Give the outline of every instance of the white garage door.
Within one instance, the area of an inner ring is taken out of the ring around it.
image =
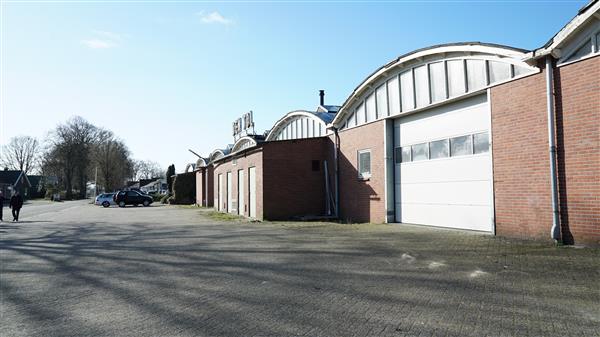
[[[490,114],[486,95],[481,95],[398,119],[394,122],[395,152],[395,188],[396,218],[398,222],[485,231],[493,231],[492,180],[492,168],[489,139]]]

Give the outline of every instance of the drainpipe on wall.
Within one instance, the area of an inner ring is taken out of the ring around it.
[[[549,146],[551,185],[552,200],[553,222],[551,232],[551,238],[558,242],[561,238],[558,198],[557,180],[556,161],[555,125],[554,96],[554,88],[553,71],[552,58],[550,55],[546,57],[546,76],[547,98],[547,111]]]
[[[334,154],[334,164],[335,186],[335,217],[339,219],[340,212],[339,209],[340,204],[339,203],[339,140],[338,129],[334,127],[333,130],[335,135]]]

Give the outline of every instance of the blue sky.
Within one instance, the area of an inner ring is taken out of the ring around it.
[[[544,2],[491,2],[303,3],[154,2],[98,3],[20,3],[16,1],[2,3],[2,96],[1,141],[6,142],[15,135],[31,135],[43,139],[48,131],[71,116],[78,115],[97,125],[110,129],[126,142],[136,159],[155,160],[165,167],[173,162],[179,172],[196,158],[186,150],[190,148],[204,155],[231,142],[231,122],[245,112],[253,110],[258,131],[268,129],[286,112],[297,109],[314,109],[318,102],[318,89],[326,89],[326,104],[341,104],[358,84],[375,69],[400,55],[418,48],[449,42],[478,41],[502,44],[528,49],[540,47],[574,16],[585,1]]]

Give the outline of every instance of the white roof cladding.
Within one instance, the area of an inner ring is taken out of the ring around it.
[[[301,110],[297,110],[289,112],[276,122],[267,136],[266,141],[294,139],[307,138],[323,136],[326,134],[326,125],[333,121],[339,106],[319,106],[316,112]]]
[[[534,73],[539,72],[539,69],[529,65],[523,61],[526,50],[494,44],[486,44],[478,42],[468,42],[439,45],[420,49],[401,56],[378,69],[364,80],[345,101],[332,123],[336,128],[349,127],[394,115],[415,110],[474,93],[498,83]],[[463,88],[452,89],[453,83]],[[384,113],[376,113],[380,106]],[[356,115],[352,124],[350,120]]]
[[[207,166],[208,160],[204,158],[199,158],[196,162],[196,169]]]
[[[581,8],[577,15],[570,21],[542,47],[526,54],[524,58],[527,61],[532,63],[536,60],[547,55],[551,55],[556,58],[560,58],[562,56],[562,52],[561,48],[576,34],[589,22],[592,20],[600,20],[600,0],[592,0]]]
[[[233,153],[252,147],[256,146],[258,144],[257,140],[250,136],[245,136],[240,138],[236,141],[231,149],[231,153]]]
[[[226,149],[217,149],[212,152],[211,153],[209,156],[209,160],[210,162],[214,162],[214,161],[224,157],[230,153],[232,145],[228,145]]]

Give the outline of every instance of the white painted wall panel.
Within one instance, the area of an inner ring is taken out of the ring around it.
[[[381,117],[389,116],[387,100],[387,93],[386,86],[385,84],[376,89],[377,109],[377,114],[378,118],[383,118]]]
[[[402,128],[401,132],[395,132],[396,138],[396,143],[405,144],[409,145],[433,140],[445,138],[488,130],[489,126],[489,114],[485,94],[463,100],[402,118]],[[399,128],[398,121],[395,128]]]
[[[418,107],[422,107],[427,105],[430,103],[429,98],[428,72],[426,65],[414,68],[415,87],[416,105]]]
[[[465,83],[464,61],[462,60],[451,60],[447,62],[449,94],[450,98],[451,97],[457,96],[466,93]]]
[[[468,91],[472,92],[482,88],[487,85],[486,80],[486,68],[484,60],[472,60],[470,59],[466,61],[467,65],[468,90]]]
[[[414,88],[412,71],[410,70],[400,74],[401,95],[402,111],[407,111],[411,110],[415,108],[414,101]]]
[[[446,99],[446,78],[444,62],[437,62],[429,64],[430,83],[431,89],[431,96],[432,102],[438,102]]]
[[[365,107],[364,103],[362,103],[357,107],[356,112],[356,121],[357,125],[360,125],[365,123],[366,119],[365,111]]]
[[[387,82],[387,86],[389,102],[389,115],[395,115],[400,113],[400,90],[398,77],[394,76]]]
[[[366,100],[366,122],[370,122],[375,120],[377,119],[376,104],[375,95],[374,93],[370,95],[369,95]]]
[[[490,83],[494,83],[504,81],[509,79],[511,75],[511,71],[510,64],[501,62],[493,61],[489,61],[489,71]]]

